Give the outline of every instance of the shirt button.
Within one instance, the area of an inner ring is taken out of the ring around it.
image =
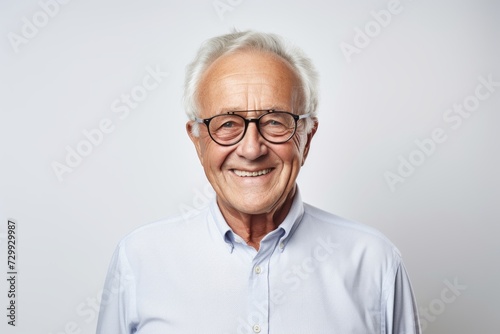
[[[253,331],[256,333],[260,333],[261,331],[261,327],[257,324],[256,323],[253,327]]]
[[[256,266],[254,269],[254,270],[256,274],[260,274],[262,272],[262,268],[260,266]]]
[[[282,241],[279,245],[279,248],[282,249],[284,248],[284,244]]]

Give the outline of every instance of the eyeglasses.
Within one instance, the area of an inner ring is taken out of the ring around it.
[[[222,146],[229,146],[234,145],[243,139],[248,127],[251,122],[255,123],[260,134],[267,141],[274,144],[281,144],[286,142],[293,137],[297,129],[297,122],[301,119],[309,117],[310,113],[298,115],[283,111],[267,110],[250,110],[248,111],[233,111],[204,119],[198,118],[194,118],[197,123],[204,123],[207,127],[210,137],[218,144]],[[244,112],[262,112],[268,111],[256,118],[246,118],[235,113]]]

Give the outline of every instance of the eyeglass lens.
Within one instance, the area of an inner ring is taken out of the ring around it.
[[[281,112],[275,112],[271,113],[265,114],[258,119],[258,128],[261,135],[267,140],[274,143],[279,143],[286,142],[294,134],[296,122],[293,116],[287,113]],[[230,114],[228,115],[219,115],[212,118],[209,125],[209,130],[213,139],[217,142],[224,145],[229,145],[238,142],[244,135],[247,120],[240,115]]]

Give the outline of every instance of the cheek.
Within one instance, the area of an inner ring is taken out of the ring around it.
[[[203,165],[205,169],[212,171],[219,171],[223,165],[225,161],[231,150],[227,148],[215,144],[209,137],[207,141],[204,140],[201,146],[202,153],[203,159]]]
[[[302,158],[302,154],[303,150],[301,146],[299,141],[294,140],[289,142],[289,144],[285,147],[281,147],[277,150],[274,151],[279,157],[282,162],[283,162],[284,166],[288,166],[288,168],[294,169],[301,164]]]

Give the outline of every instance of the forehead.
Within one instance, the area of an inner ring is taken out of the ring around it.
[[[298,77],[289,63],[280,57],[272,53],[257,51],[240,51],[220,57],[212,63],[204,73],[200,82],[198,100],[203,113],[217,113],[229,110],[245,110],[277,108],[290,110],[297,101],[300,90]]]

